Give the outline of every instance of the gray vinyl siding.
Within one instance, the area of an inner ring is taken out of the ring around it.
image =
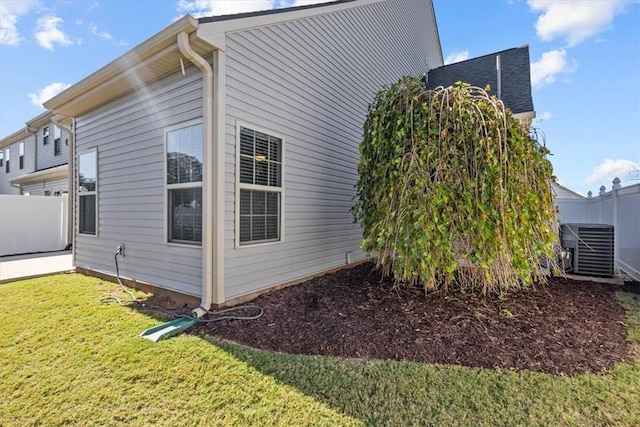
[[[76,119],[76,140],[78,153],[97,147],[98,171],[98,210],[97,237],[76,234],[76,266],[115,274],[114,257],[116,245],[122,241],[126,247],[125,258],[118,258],[121,276],[190,295],[201,296],[201,248],[170,245],[165,242],[165,217],[164,132],[167,127],[202,117],[202,73],[194,67],[188,67],[186,77],[177,72],[147,85],[142,89],[124,96]]]
[[[68,181],[66,177],[62,178],[49,180],[45,180],[35,183],[22,185],[22,194],[28,194],[33,196],[37,195],[41,196],[45,195],[45,191],[49,191],[51,196],[54,196],[57,191],[61,194],[68,191]]]
[[[54,137],[55,132],[54,129],[55,125],[52,123],[48,124],[50,130],[49,141],[45,146],[43,143],[42,131],[45,126],[38,128],[36,146],[37,159],[36,170],[42,170],[66,164],[68,163],[68,147],[64,142],[68,137],[66,133],[61,131],[61,153],[56,156],[54,150],[55,143],[54,142],[55,138]]]
[[[351,252],[356,260],[366,256],[359,248],[361,233],[359,225],[353,223],[351,211],[357,178],[358,148],[368,105],[383,85],[392,83],[404,75],[419,75],[442,64],[437,29],[433,28],[430,2],[398,0],[379,3],[315,17],[227,35],[226,82],[227,103],[226,130],[225,281],[226,300],[345,265],[347,252]],[[270,130],[285,137],[284,206],[284,242],[260,246],[235,248],[235,218],[236,120]]]

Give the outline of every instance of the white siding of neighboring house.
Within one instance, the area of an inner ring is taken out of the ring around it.
[[[225,286],[226,300],[344,265],[347,252],[352,252],[355,260],[366,256],[359,248],[362,229],[352,221],[351,209],[357,180],[358,149],[368,105],[383,85],[393,83],[405,75],[419,75],[441,64],[437,29],[431,28],[432,12],[425,1],[396,0],[369,5],[335,13],[227,35],[226,80],[227,102],[226,135]],[[285,241],[280,243],[235,249],[235,220],[236,120],[268,129],[285,137],[284,153]]]
[[[9,180],[31,173],[35,171],[35,165],[36,161],[34,137],[30,135],[29,137],[14,143],[7,147],[0,149],[3,153],[3,165],[0,169],[0,194],[20,194],[20,190],[9,183]],[[20,142],[24,142],[25,147],[23,168],[20,170],[19,153],[19,148]],[[11,151],[10,172],[6,174],[6,152],[9,148]]]
[[[179,71],[76,118],[77,153],[97,147],[98,171],[98,237],[76,234],[76,266],[114,274],[114,255],[117,244],[124,241],[126,248],[125,257],[118,260],[121,276],[199,297],[201,293],[201,248],[165,244],[165,217],[164,132],[166,127],[202,117],[202,73],[194,67],[188,67],[186,77]]]
[[[36,166],[37,170],[43,170],[69,163],[68,162],[68,147],[64,142],[68,135],[64,132],[61,131],[61,151],[59,155],[54,155],[55,125],[52,123],[48,124],[50,133],[49,135],[48,144],[43,144],[42,130],[45,126],[39,127],[37,134],[37,162]]]

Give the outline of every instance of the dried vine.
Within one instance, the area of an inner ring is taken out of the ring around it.
[[[354,217],[362,224],[364,239],[361,247],[377,256],[377,262],[385,274],[393,274],[397,283],[422,284],[427,291],[446,290],[454,285],[462,289],[489,292],[501,292],[530,285],[534,280],[545,281],[539,266],[542,258],[553,259],[553,248],[557,241],[554,204],[549,184],[552,178],[552,165],[545,157],[549,152],[530,137],[527,129],[494,97],[490,97],[483,89],[463,84],[431,91],[419,79],[408,77],[377,94],[365,122],[357,187],[358,200],[353,209]]]

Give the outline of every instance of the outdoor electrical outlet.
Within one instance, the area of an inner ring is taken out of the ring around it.
[[[122,256],[123,257],[125,257],[125,245],[124,243],[120,243],[117,247],[118,254]]]

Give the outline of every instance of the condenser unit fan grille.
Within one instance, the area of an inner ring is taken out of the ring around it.
[[[573,269],[575,273],[589,275],[611,277],[614,275],[614,229],[612,225],[589,224],[565,224],[562,226],[563,238],[563,245],[566,240],[568,246],[574,249]]]

